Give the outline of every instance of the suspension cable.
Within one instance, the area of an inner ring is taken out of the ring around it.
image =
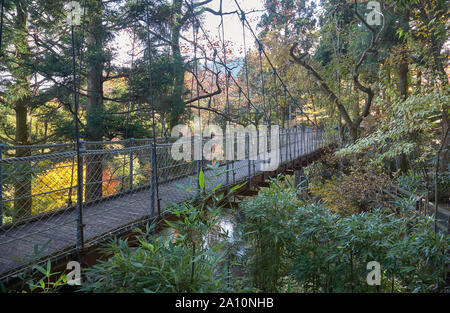
[[[200,138],[198,138],[194,132],[195,149],[194,150],[194,159],[197,159],[197,187],[200,193],[200,173],[202,169],[203,151],[202,146],[203,142],[202,129],[200,103],[199,77],[198,72],[197,48],[198,48],[197,38],[198,34],[198,30],[200,27],[200,21],[197,19],[194,11],[192,11],[193,25],[193,35],[194,57],[194,69],[196,84],[196,89],[197,105],[198,109],[197,112],[199,125],[199,132]],[[191,5],[193,8],[193,1],[191,0]],[[200,149],[200,155],[197,154]]]
[[[150,102],[152,114],[152,126],[153,136],[152,159],[151,182],[151,208],[150,216],[153,217],[155,212],[155,208],[156,198],[159,202],[159,192],[158,181],[157,168],[156,145],[156,126],[155,113],[154,98],[153,81],[152,68],[153,64],[152,55],[152,44],[150,30],[150,10],[149,1],[145,0],[146,6],[146,16],[148,55],[148,66],[149,84]]]
[[[222,6],[223,2],[221,0],[220,17],[221,15],[222,40],[223,52],[224,60],[224,64],[226,79],[226,98],[227,114],[230,114],[229,90],[229,78],[230,80],[229,73],[230,73],[228,69],[227,62],[227,57],[225,41],[225,32],[224,27],[223,10]]]
[[[227,57],[225,41],[225,31],[223,13],[223,0],[221,0],[220,3],[220,15],[221,19],[222,37],[223,52],[224,60],[225,75],[226,89],[226,111],[228,116],[230,116],[231,112],[229,97],[229,85],[231,73],[227,68]],[[230,163],[228,159],[226,161],[226,180],[227,186],[229,183],[229,177]],[[234,160],[232,163],[234,168]]]
[[[210,45],[211,49],[215,49],[215,46],[211,41],[208,34],[207,33],[196,16],[192,5],[187,2],[187,0],[184,0],[186,5],[189,9],[194,17],[199,23],[199,27],[208,43]],[[243,90],[242,92],[243,96],[249,101],[250,105],[254,107],[257,111],[257,109],[253,104],[251,100],[249,95],[247,95]],[[237,81],[232,74],[230,77],[234,84],[238,87],[240,87],[239,83]],[[223,64],[225,64],[220,56],[218,54],[218,57],[219,61]],[[231,70],[228,66],[226,67],[228,71],[232,71]]]
[[[76,103],[79,103],[79,98],[81,87],[81,75],[83,63],[83,53],[84,41],[86,14],[86,0],[84,2],[82,23],[81,34],[81,38],[79,50],[79,70],[78,75],[75,71],[74,79],[74,83],[76,90],[74,97],[78,98],[77,99]],[[71,180],[71,185],[68,192],[68,198],[67,203],[70,207],[72,204],[72,190],[74,178],[74,166],[76,155],[72,161]],[[77,111],[75,118],[78,124],[78,113]],[[81,142],[78,140],[76,143],[77,147]],[[72,45],[75,45],[74,39],[73,37]],[[75,135],[79,138],[79,130],[77,135]],[[73,19],[72,22],[73,25]],[[76,58],[75,61],[76,63]],[[77,149],[78,152],[78,148]]]
[[[248,28],[251,32],[257,43],[262,49],[262,51],[261,51],[264,55],[272,69],[276,69],[275,68],[269,57],[264,49],[262,44],[260,40],[258,38],[256,34],[244,14],[243,16]],[[237,0],[234,0],[235,3],[242,15],[244,12],[239,4]],[[277,72],[277,77],[282,85],[287,87],[280,75]],[[306,113],[302,113],[307,117],[307,121],[311,122],[313,126],[317,126],[309,117]],[[287,88],[287,92],[289,96],[293,99],[295,99],[288,89]]]
[[[275,99],[274,107],[276,111],[278,104],[278,98],[277,81],[276,76],[277,72],[276,69],[274,69],[272,74],[274,78],[274,101]],[[279,118],[281,113],[282,115],[281,105],[280,106],[280,110],[278,114],[276,114]],[[283,121],[283,118],[280,119],[281,125]],[[284,126],[285,125],[281,126],[284,127]]]
[[[82,203],[83,199],[83,189],[79,187],[83,185],[83,169],[80,165],[82,164],[81,147],[79,125],[78,115],[79,111],[79,100],[78,93],[79,93],[77,77],[76,55],[75,40],[75,27],[74,23],[73,8],[71,14],[71,33],[72,55],[73,86],[74,110],[75,128],[76,146],[77,168],[77,208],[76,206],[77,214],[77,242],[76,246],[77,248],[78,258],[80,258],[80,250],[83,249],[84,244],[83,227]]]
[[[265,113],[265,118],[267,118],[269,119],[264,122],[268,122],[269,126],[269,130],[270,129],[271,123],[271,112],[270,107],[269,105],[268,115],[270,116],[267,116],[267,112],[265,94],[265,80],[263,68],[262,57],[262,45],[260,44],[258,48],[259,54],[260,75],[261,83],[262,101],[262,105],[264,109]]]
[[[132,43],[131,60],[131,65],[130,74],[132,74],[134,70],[135,64],[134,65],[135,59],[135,50],[136,36],[137,20],[134,21],[133,30],[133,39]],[[129,124],[131,105],[134,99],[133,88],[132,88],[130,93],[129,100],[127,106],[126,124],[125,131],[125,139],[128,139],[129,125]]]
[[[251,103],[250,96],[249,73],[248,67],[248,63],[247,48],[246,42],[245,23],[244,25],[245,18],[245,14],[243,11],[242,13],[241,19],[242,23],[243,36],[244,56],[244,60],[245,74],[247,93],[248,95],[247,102],[248,100],[247,107],[249,117],[248,117],[250,122],[251,121],[250,112],[250,107]],[[242,91],[242,90],[239,86],[239,90]]]

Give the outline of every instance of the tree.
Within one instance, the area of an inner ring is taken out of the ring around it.
[[[34,143],[42,143],[53,135],[46,135],[42,138],[37,138],[31,134],[32,112],[45,105],[48,100],[48,92],[42,92],[41,87],[50,82],[41,71],[39,65],[45,54],[52,50],[54,46],[49,40],[43,44],[42,38],[51,38],[56,30],[56,26],[63,18],[62,1],[45,1],[15,0],[5,2],[4,49],[1,58],[3,71],[1,101],[9,112],[14,111],[15,121],[14,126],[9,125],[7,118],[2,121],[2,133],[0,137],[4,141],[18,145],[28,145]],[[22,173],[18,174],[14,184],[15,194],[15,218],[28,217],[31,213],[31,175],[29,166],[25,166]],[[23,157],[31,154],[30,149],[16,149],[16,157]],[[39,12],[47,12],[44,16]]]
[[[353,11],[358,21],[369,31],[370,37],[369,42],[356,61],[351,72],[352,79],[355,86],[358,90],[366,94],[366,100],[361,112],[352,118],[340,98],[337,97],[335,92],[331,89],[329,85],[320,73],[304,59],[309,55],[309,51],[307,48],[300,56],[295,53],[299,43],[294,44],[291,49],[291,56],[295,62],[307,70],[313,77],[325,95],[338,109],[349,129],[352,141],[355,141],[359,135],[359,128],[364,118],[368,116],[375,96],[374,86],[367,85],[363,85],[360,79],[362,67],[368,59],[370,54],[377,48],[381,40],[385,25],[385,22],[378,30],[373,26],[368,24],[365,18],[362,17],[358,10],[358,6],[355,0]]]

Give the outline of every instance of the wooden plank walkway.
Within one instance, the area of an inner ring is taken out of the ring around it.
[[[24,265],[24,258],[33,252],[35,243],[42,247],[47,241],[51,240],[44,252],[44,256],[50,256],[60,252],[74,248],[76,241],[76,210],[70,210],[4,231],[0,231],[0,281]],[[150,189],[144,189],[138,192],[123,195],[119,197],[83,207],[84,234],[86,243],[98,237],[107,235],[118,229],[148,217],[150,213]],[[197,193],[192,190],[188,192],[179,188],[179,185],[196,187],[197,182],[191,177],[185,177],[159,185],[159,194],[161,201],[161,212],[173,203],[180,203],[192,198]],[[234,172],[230,172],[229,178],[232,185],[246,180],[248,176],[248,160],[234,161]],[[219,184],[226,185],[226,176],[223,165],[219,174],[209,170],[205,172],[206,180],[212,180],[206,190],[210,190]],[[291,159],[286,151],[287,147],[282,147],[279,152],[283,154],[283,165],[313,152],[304,148],[298,148],[298,152],[293,154]],[[253,173],[253,162],[252,160],[251,176],[258,176],[261,172]],[[257,170],[261,161],[254,161]],[[309,143],[313,143],[311,137]]]

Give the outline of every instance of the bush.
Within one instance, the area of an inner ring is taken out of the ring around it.
[[[345,215],[349,215],[362,212],[369,211],[373,208],[381,205],[389,209],[389,203],[383,199],[383,188],[388,188],[390,185],[390,179],[381,173],[374,173],[369,169],[359,165],[353,166],[348,174],[343,173],[340,177],[336,176],[324,182],[310,186],[310,192],[314,195],[325,201],[327,207],[333,211]]]
[[[409,192],[418,196],[426,194],[427,190],[427,186],[426,182],[428,181],[428,191],[430,195],[434,198],[435,188],[434,179],[435,181],[435,173],[430,171],[427,175],[415,173],[410,171],[406,174],[404,174],[397,177],[397,181],[398,185]],[[438,201],[447,201],[450,197],[450,171],[438,173]]]
[[[355,213],[344,217],[317,203],[306,205],[297,200],[297,192],[291,188],[278,187],[279,183],[275,180],[269,189],[264,189],[255,197],[242,205],[244,221],[238,226],[241,230],[248,248],[245,252],[246,261],[246,273],[249,284],[264,292],[298,291],[303,292],[430,292],[443,291],[445,274],[445,266],[449,261],[447,252],[450,242],[450,236],[432,232],[433,220],[428,217],[413,215],[399,217],[394,214],[387,214],[385,209],[378,208],[367,212]],[[381,264],[381,286],[369,286],[367,282],[367,264],[373,260]]]
[[[207,180],[203,172],[199,174],[199,191],[200,197],[196,200],[178,205],[174,204],[170,211],[171,215],[176,217],[175,221],[163,220],[161,227],[166,229],[154,235],[155,224],[148,226],[145,232],[138,230],[137,247],[131,248],[126,240],[116,239],[105,247],[104,254],[113,256],[108,260],[102,262],[86,271],[87,283],[83,286],[82,291],[108,292],[141,292],[178,293],[216,292],[228,290],[228,269],[223,261],[225,253],[224,248],[225,243],[222,239],[226,236],[220,236],[222,229],[217,230],[217,225],[221,217],[221,207],[219,203],[225,198],[223,194],[216,194],[221,185],[214,187],[210,193],[206,193],[207,187],[219,173],[215,174],[211,179]],[[208,236],[214,228],[219,233],[218,240],[208,240]],[[233,187],[230,192],[243,186]],[[218,171],[216,166],[213,170]]]
[[[404,218],[399,218],[392,214],[388,216],[380,210],[358,214],[343,218],[336,214],[331,213],[325,208],[319,205],[310,205],[296,210],[295,227],[297,234],[295,245],[291,246],[294,263],[292,273],[305,292],[369,292],[373,291],[396,292],[427,292],[436,291],[443,288],[445,265],[449,260],[446,254],[450,243],[450,237],[443,234],[434,234],[431,229],[431,220],[425,217],[415,216]],[[376,261],[381,264],[382,274],[382,285],[378,287],[369,287],[366,281],[367,274],[366,265],[372,261]]]
[[[215,273],[216,266],[222,256],[218,251],[217,247],[195,250],[170,236],[152,236],[150,230],[138,236],[139,245],[135,248],[131,248],[126,240],[115,240],[106,247],[105,253],[113,255],[109,260],[101,262],[92,268],[86,271],[86,281],[81,291],[89,292],[134,293],[141,293],[145,292],[154,293],[215,292],[223,290],[224,283],[221,273]]]
[[[242,206],[243,212],[243,221],[237,226],[242,235],[247,247],[244,264],[250,285],[264,292],[281,292],[284,287],[284,279],[288,275],[289,265],[288,251],[287,247],[291,245],[295,239],[293,229],[291,224],[291,220],[296,208],[299,204],[296,192],[292,189],[287,190],[277,186],[281,179],[281,177],[272,182],[270,188],[264,189],[254,198],[249,201],[244,202]]]

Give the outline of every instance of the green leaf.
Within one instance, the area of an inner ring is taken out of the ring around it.
[[[231,188],[229,191],[230,194],[246,185],[248,183],[246,182],[243,183],[239,185],[237,185]]]
[[[34,265],[33,268],[37,270],[43,274],[43,275],[47,275],[47,271],[41,266],[37,265]]]
[[[205,176],[203,171],[201,170],[199,174],[199,185],[202,191],[203,190],[205,189]]]
[[[213,193],[217,191],[218,189],[222,187],[222,184],[218,184],[220,185],[215,186],[212,190]]]
[[[47,275],[50,275],[51,271],[51,263],[49,259],[47,262]]]
[[[165,221],[170,227],[174,228],[178,228],[178,226],[174,223],[167,220]]]

